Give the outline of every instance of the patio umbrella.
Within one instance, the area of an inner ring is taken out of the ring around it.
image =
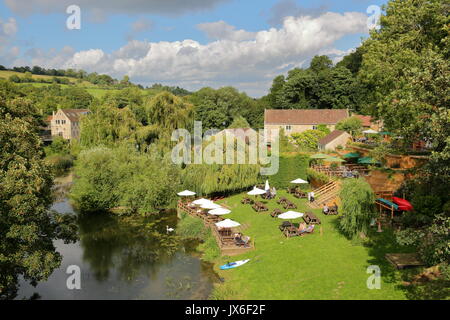
[[[205,203],[200,206],[201,208],[206,209],[215,209],[222,208],[221,206],[212,202],[208,203]]]
[[[379,132],[372,129],[369,129],[362,132],[365,134],[376,134]]]
[[[296,184],[307,184],[308,182],[300,178],[297,179],[292,181],[291,182],[291,183]]]
[[[188,190],[185,190],[176,194],[179,196],[192,196],[196,195],[196,193]]]
[[[213,201],[206,199],[202,198],[200,199],[194,200],[192,203],[196,205],[201,205],[203,204],[212,202]]]
[[[267,191],[254,187],[255,188],[246,194],[251,195],[256,195],[254,196],[265,194],[266,192]]]
[[[289,211],[282,214],[278,215],[278,218],[288,220],[296,219],[301,217],[305,214],[293,211]]]
[[[380,162],[370,157],[364,157],[359,159],[358,158],[358,163],[361,164],[380,164]]]
[[[219,208],[215,209],[208,211],[209,214],[214,215],[225,215],[231,213],[231,211],[227,209],[223,208]]]
[[[230,219],[226,219],[224,220],[219,222],[215,224],[217,227],[222,228],[232,228],[240,226],[240,223],[237,222]]]
[[[335,157],[328,157],[322,160],[325,160],[323,161],[330,162],[345,162],[345,160]]]
[[[343,154],[343,158],[347,159],[352,158],[359,158],[361,155],[359,153],[355,152],[351,153],[348,153],[344,155]]]
[[[268,180],[266,180],[265,185],[265,191],[269,190],[270,188]]]
[[[309,157],[311,158],[314,159],[324,159],[330,156],[328,156],[328,155],[320,153],[316,154],[313,155]]]

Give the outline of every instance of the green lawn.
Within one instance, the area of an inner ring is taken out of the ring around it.
[[[220,202],[230,207],[233,212],[225,217],[230,218],[248,226],[243,232],[255,239],[257,249],[239,256],[218,258],[214,268],[226,282],[217,286],[211,298],[228,299],[406,299],[405,293],[399,285],[401,274],[384,260],[384,254],[390,252],[409,252],[408,248],[397,248],[389,231],[374,234],[375,239],[371,246],[364,246],[347,239],[337,231],[337,216],[324,216],[320,210],[311,210],[306,204],[306,200],[299,200],[279,190],[278,195],[285,196],[297,204],[299,212],[312,211],[322,220],[321,229],[318,225],[313,235],[286,239],[277,227],[283,220],[270,217],[269,213],[257,213],[248,205],[242,205],[240,201],[244,195],[235,195]],[[380,290],[368,290],[366,282],[370,275],[366,271],[369,265],[378,265],[381,269],[382,282]],[[232,270],[222,271],[217,268],[228,261],[240,260],[250,258],[250,262],[243,266]],[[272,200],[267,203],[270,210],[282,207]]]

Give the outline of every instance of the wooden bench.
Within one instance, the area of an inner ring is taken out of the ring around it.
[[[304,221],[308,224],[320,224],[321,222],[320,220],[314,213],[310,212],[306,212],[303,217]]]
[[[282,213],[281,209],[277,209],[273,210],[270,214],[270,216],[274,218],[281,214]]]
[[[388,261],[398,269],[403,269],[409,267],[413,267],[424,266],[425,264],[421,261],[416,253],[399,253],[395,254],[386,254],[385,256]]]

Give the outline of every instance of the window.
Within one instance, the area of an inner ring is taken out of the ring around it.
[[[285,128],[286,131],[291,131],[291,126],[290,125],[286,125]]]
[[[62,137],[64,135],[62,134],[64,133],[60,132],[59,131],[58,136]]]
[[[60,120],[56,120],[56,124],[60,124]]]

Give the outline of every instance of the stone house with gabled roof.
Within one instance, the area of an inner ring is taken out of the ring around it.
[[[283,129],[286,135],[289,136],[295,133],[300,133],[309,130],[317,130],[319,125],[325,125],[333,132],[337,123],[342,120],[350,117],[350,113],[348,109],[266,109],[264,116],[264,125],[266,141],[270,143],[271,139],[270,130],[277,129]]]
[[[60,109],[55,113],[54,111],[51,120],[51,132],[52,136],[58,136],[62,137],[67,140],[78,139],[80,138],[80,123],[81,117],[89,113],[89,109]]]
[[[322,151],[329,150],[334,150],[339,146],[345,147],[348,141],[351,140],[351,135],[348,133],[344,131],[340,130],[334,130],[329,134],[318,141],[318,149]]]

